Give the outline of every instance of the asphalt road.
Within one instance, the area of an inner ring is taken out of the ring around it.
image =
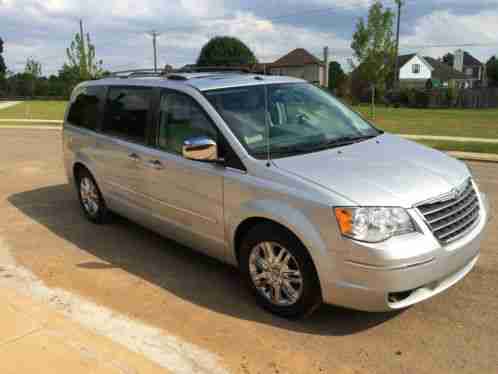
[[[293,322],[277,318],[258,308],[242,284],[235,269],[200,255],[121,218],[106,226],[93,226],[83,218],[72,187],[66,184],[61,157],[60,131],[0,129],[0,244],[7,246],[17,263],[27,268],[50,287],[65,289],[125,315],[138,319],[217,355],[228,370],[237,373],[498,373],[498,221],[494,220],[489,226],[478,265],[464,280],[446,292],[430,300],[399,313],[371,314],[324,306],[308,320]],[[482,189],[488,193],[494,206],[498,207],[498,164],[472,162],[471,167]]]

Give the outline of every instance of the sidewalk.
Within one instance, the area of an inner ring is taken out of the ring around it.
[[[398,135],[408,139],[415,140],[426,140],[443,141],[458,142],[462,142],[469,143],[467,142],[483,143],[487,143],[498,144],[498,139],[483,138],[467,137],[462,137],[442,136],[422,135],[400,134]]]
[[[151,373],[166,373],[167,371],[139,354],[133,352],[118,344],[104,337],[99,336],[71,321],[47,306],[34,302],[30,298],[8,288],[0,287],[0,295],[3,305],[0,311],[0,373],[5,374],[26,374],[30,373],[51,374],[128,374]]]

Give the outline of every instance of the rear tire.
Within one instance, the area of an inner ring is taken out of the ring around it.
[[[93,223],[100,224],[107,222],[109,216],[109,212],[101,193],[101,192],[94,178],[88,170],[82,167],[77,173],[76,180],[78,195],[81,207],[87,219]]]
[[[285,318],[301,318],[310,315],[321,305],[322,301],[320,285],[314,264],[307,250],[296,237],[283,228],[270,224],[259,224],[251,229],[242,240],[239,261],[241,271],[259,305],[272,313]]]

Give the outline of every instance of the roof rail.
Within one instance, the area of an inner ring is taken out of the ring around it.
[[[222,66],[189,66],[173,71],[176,73],[221,73],[225,72],[240,73],[250,73],[250,69],[244,67]]]
[[[150,77],[160,77],[165,76],[165,75],[164,71],[160,70],[150,69],[133,69],[131,70],[125,70],[121,71],[111,72],[110,75],[106,76],[106,78],[120,78],[125,79],[129,78]]]

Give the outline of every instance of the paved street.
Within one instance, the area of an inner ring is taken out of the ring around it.
[[[236,270],[200,255],[121,218],[106,226],[93,226],[83,218],[73,190],[66,182],[61,157],[61,132],[53,131],[0,129],[0,268],[7,251],[21,270],[9,277],[19,277],[19,283],[35,296],[50,295],[46,299],[53,307],[124,344],[143,341],[145,346],[151,346],[140,334],[150,334],[150,330],[136,327],[142,323],[167,336],[172,359],[164,365],[176,371],[172,362],[177,356],[204,368],[223,368],[233,373],[473,373],[498,373],[498,218],[491,223],[483,244],[481,259],[473,272],[456,286],[431,300],[399,313],[389,314],[371,314],[324,306],[308,320],[293,322],[276,318],[257,307],[240,280]],[[498,208],[498,163],[469,163],[483,190],[488,193],[494,206]],[[129,317],[138,322],[109,332],[107,325],[117,316]],[[80,306],[80,300],[98,305],[105,309],[95,309]],[[96,310],[111,311],[102,320]],[[43,282],[44,287],[28,285],[34,280]],[[21,275],[29,271],[30,277]]]

